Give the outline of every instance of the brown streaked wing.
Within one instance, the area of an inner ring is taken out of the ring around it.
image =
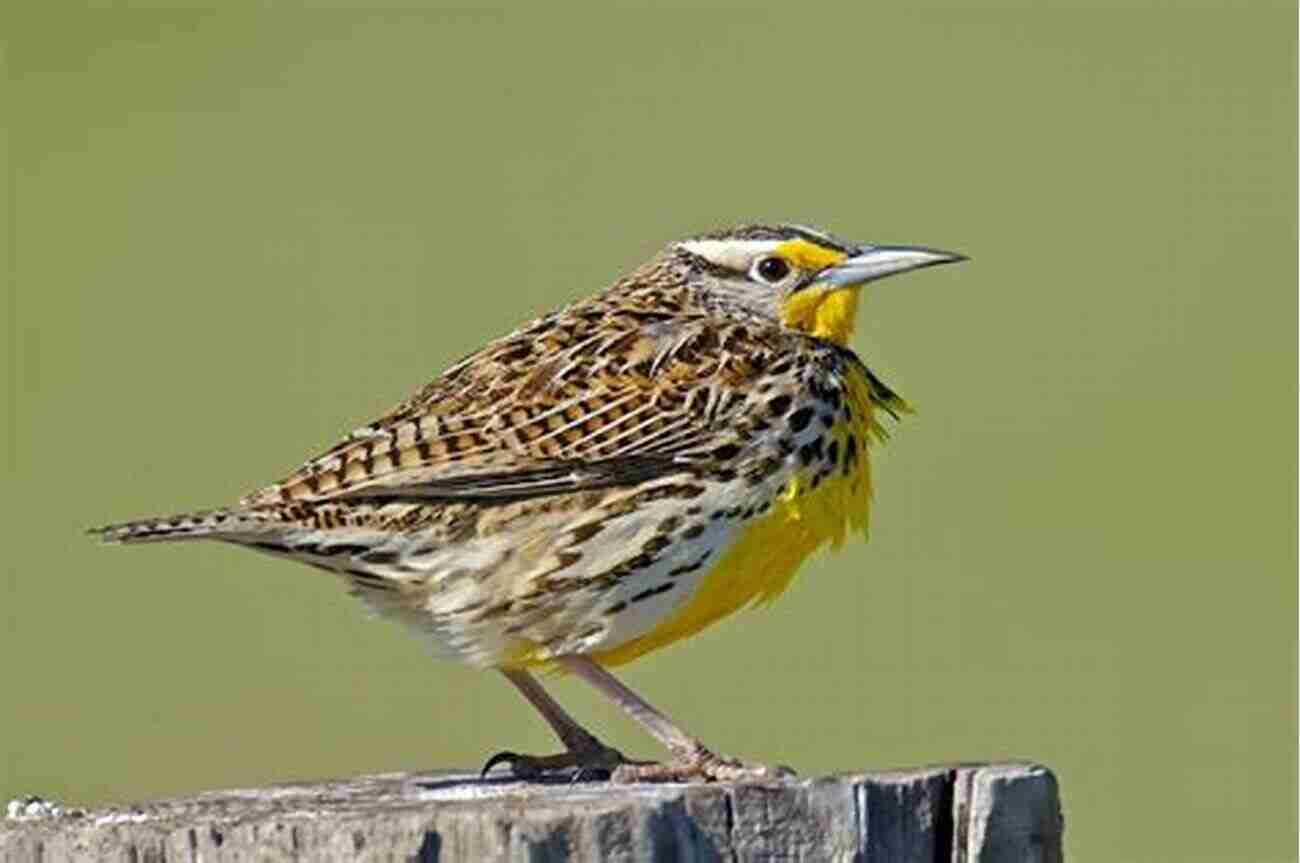
[[[702,315],[675,315],[622,309],[596,300],[544,318],[497,341],[459,363],[384,416],[357,431],[280,482],[247,496],[242,503],[255,507],[295,500],[358,499],[384,500],[513,499],[631,483],[692,468],[691,451],[714,438],[725,439],[749,388],[788,343],[776,328],[722,323]]]

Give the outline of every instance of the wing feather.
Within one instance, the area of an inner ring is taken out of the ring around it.
[[[242,503],[253,508],[297,501],[510,500],[629,484],[694,469],[699,461],[684,454],[738,421],[750,386],[781,353],[788,335],[775,328],[742,324],[722,325],[703,315],[666,316],[601,304],[599,298],[537,321],[493,343],[455,366],[379,419],[363,427],[279,482],[248,495]]]
[[[405,482],[392,485],[372,485],[355,488],[336,495],[334,500],[374,503],[383,503],[395,501],[424,502],[459,500],[505,502],[549,495],[628,485],[689,469],[689,464],[667,457],[628,456],[619,458],[585,461],[558,462],[544,466],[537,465],[506,471],[471,472],[453,477],[437,477],[421,482]]]

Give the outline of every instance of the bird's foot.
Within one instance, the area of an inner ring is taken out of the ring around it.
[[[572,782],[606,780],[621,766],[637,766],[636,762],[629,761],[619,751],[600,743],[593,738],[592,745],[584,745],[559,754],[538,756],[505,751],[493,755],[484,766],[480,776],[485,776],[495,767],[502,764],[509,764],[511,772],[515,778],[526,781],[565,780]]]
[[[787,767],[746,764],[734,759],[716,754],[701,746],[664,763],[623,763],[612,771],[611,780],[617,783],[710,781],[721,782],[781,782],[795,778],[795,771]]]

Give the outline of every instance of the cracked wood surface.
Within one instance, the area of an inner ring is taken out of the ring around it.
[[[68,811],[46,804],[9,807],[20,815],[0,820],[0,858],[6,861],[117,860],[129,861],[350,860],[476,861],[481,860],[715,860],[940,861],[944,862],[1061,861],[1062,822],[1056,779],[1048,769],[1028,762],[841,774],[768,785],[695,784],[612,786],[606,783],[532,784],[447,771],[384,774],[343,780],[210,792],[178,799]]]

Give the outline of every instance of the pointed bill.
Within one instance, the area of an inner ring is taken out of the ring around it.
[[[859,285],[895,274],[930,266],[967,260],[966,256],[957,253],[915,246],[863,246],[858,249],[856,254],[821,272],[815,281],[819,283],[844,286]]]

